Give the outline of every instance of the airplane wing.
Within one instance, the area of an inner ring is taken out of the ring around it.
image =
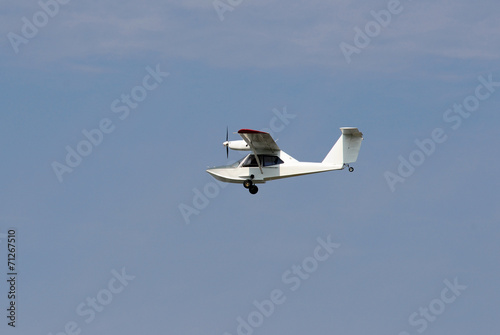
[[[270,153],[280,151],[280,149],[274,140],[269,133],[255,130],[247,129],[239,129],[238,133],[248,145],[249,145],[255,156],[260,170],[263,174],[262,165],[258,156],[260,154]]]
[[[255,154],[262,154],[271,152],[280,151],[280,149],[274,140],[269,133],[255,130],[247,129],[239,129],[238,133],[245,141],[251,148]]]

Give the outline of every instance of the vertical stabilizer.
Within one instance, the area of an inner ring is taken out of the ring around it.
[[[326,156],[322,162],[323,164],[334,165],[340,165],[352,163],[356,161],[360,150],[361,144],[363,139],[362,134],[357,128],[353,127],[344,127],[340,129],[342,134],[337,141],[330,151]]]

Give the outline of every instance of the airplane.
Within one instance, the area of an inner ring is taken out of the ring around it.
[[[205,170],[216,179],[227,183],[241,183],[251,194],[255,194],[259,191],[257,185],[272,180],[343,169],[348,166],[349,171],[353,172],[354,168],[348,164],[356,162],[364,135],[356,127],[340,127],[342,134],[325,157],[322,162],[300,162],[280,149],[270,134],[266,132],[249,129],[241,129],[237,132],[244,140],[228,141],[228,134],[226,130],[226,141],[222,143],[226,150],[227,158],[229,154],[229,149],[243,151],[252,151],[247,156],[230,165],[209,168]]]

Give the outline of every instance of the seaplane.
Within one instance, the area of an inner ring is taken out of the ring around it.
[[[343,169],[347,167],[351,173],[355,170],[350,164],[356,162],[364,135],[356,127],[342,127],[340,136],[332,148],[321,162],[300,162],[280,149],[276,142],[269,133],[250,129],[241,129],[237,132],[243,140],[228,141],[228,130],[226,130],[226,140],[222,143],[226,150],[226,154],[229,158],[229,149],[241,151],[252,151],[244,157],[231,165],[209,168],[205,170],[216,179],[223,182],[242,184],[252,194],[256,194],[258,190],[257,184],[261,184],[272,180]]]

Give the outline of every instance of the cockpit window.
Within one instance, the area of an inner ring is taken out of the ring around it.
[[[278,156],[268,155],[258,155],[259,159],[263,167],[270,166],[280,164],[284,163],[283,162]],[[242,165],[242,167],[258,167],[258,164],[254,154],[251,154],[247,156]]]
[[[261,158],[263,167],[264,166],[270,166],[280,164],[284,163],[283,162],[278,156],[262,155],[264,156]]]
[[[247,156],[242,165],[242,167],[258,167],[257,161],[256,160],[255,155],[251,154]]]

